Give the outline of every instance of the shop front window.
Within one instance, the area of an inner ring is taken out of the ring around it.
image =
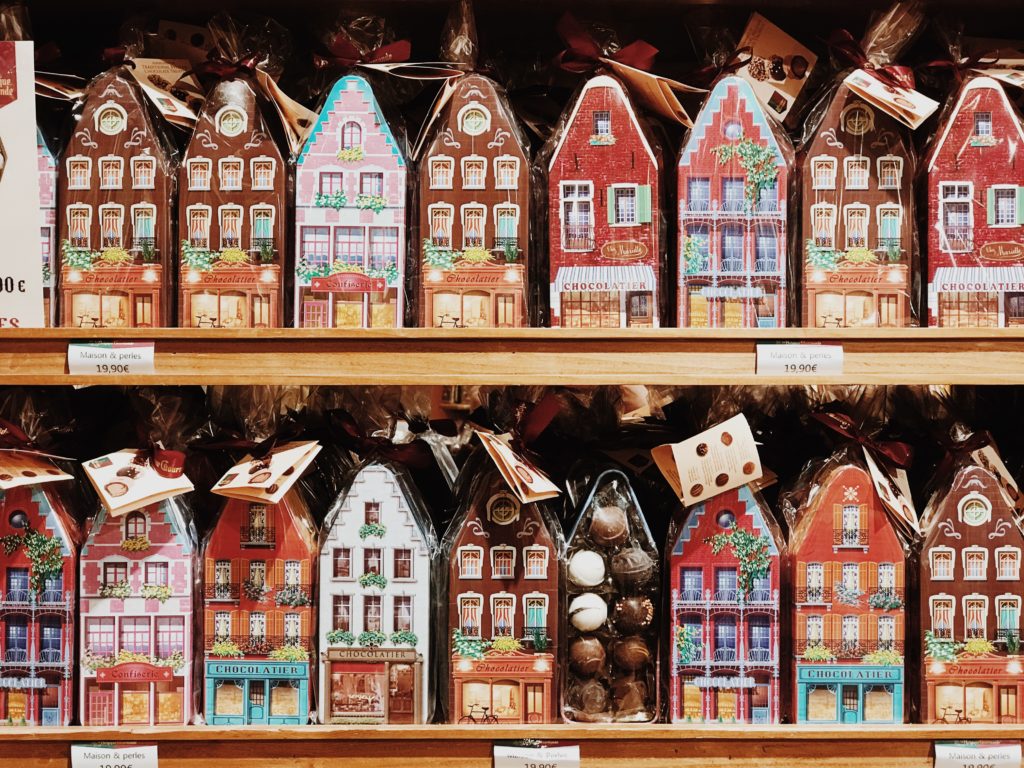
[[[994,292],[951,292],[939,294],[939,311],[940,325],[947,327],[996,327],[998,323],[998,294]]]
[[[599,291],[579,292],[563,292],[561,296],[562,314],[562,322],[565,327],[590,328],[617,328],[621,326],[620,303],[618,292],[603,292]]]

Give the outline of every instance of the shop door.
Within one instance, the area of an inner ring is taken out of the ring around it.
[[[402,664],[394,664],[390,666],[389,677],[388,721],[393,724],[411,724],[414,720],[414,674],[412,665]]]
[[[858,686],[848,685],[842,686],[842,722],[845,724],[854,724],[859,722],[859,691]]]
[[[95,690],[89,693],[88,704],[88,725],[95,726],[108,726],[114,724],[113,719],[114,700],[112,691]]]
[[[22,721],[27,721],[27,695],[25,691],[12,690],[8,693],[7,700],[7,708],[8,720],[18,724]]]
[[[1014,723],[1018,722],[1017,713],[1017,691],[1015,687],[1000,687],[999,710],[1000,722],[1005,723]]]
[[[249,687],[247,724],[267,723],[266,704],[266,681],[249,681]]]
[[[526,699],[526,723],[545,723],[544,688],[543,684],[530,683],[526,685],[525,689]]]
[[[644,292],[628,292],[626,296],[626,308],[627,314],[626,323],[627,327],[653,327],[653,317],[652,294]]]

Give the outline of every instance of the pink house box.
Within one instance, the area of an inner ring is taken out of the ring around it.
[[[403,325],[407,163],[394,134],[384,118],[369,82],[359,75],[348,75],[335,82],[296,164],[296,276],[295,327],[394,327]]]
[[[37,129],[37,164],[40,198],[40,240],[43,277],[44,315],[46,325],[50,327],[54,326],[54,310],[53,293],[55,286],[54,270],[56,250],[56,194],[57,172],[56,161],[41,132]]]
[[[193,559],[196,548],[194,531],[173,499],[115,517],[102,507],[94,520],[80,555],[80,605],[81,623],[80,680],[81,722],[87,726],[137,725],[188,725],[192,716],[193,612]]]

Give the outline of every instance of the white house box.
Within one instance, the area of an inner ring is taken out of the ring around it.
[[[374,461],[361,467],[326,517],[320,553],[320,636],[319,717],[325,723],[386,723],[413,724],[429,722],[431,714],[430,655],[430,623],[433,580],[431,570],[435,541],[434,531],[414,486],[401,467]]]

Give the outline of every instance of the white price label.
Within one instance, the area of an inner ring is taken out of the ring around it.
[[[784,344],[756,344],[756,375],[809,376],[838,375],[843,373],[844,357],[843,347],[839,345],[809,344],[802,343]]]
[[[142,341],[140,342],[70,342],[68,348],[68,366],[70,375],[111,376],[123,376],[155,373],[154,358],[154,341]]]
[[[494,745],[494,768],[580,768],[580,751],[578,745],[555,746],[549,747],[527,747],[500,745]]]
[[[954,742],[935,742],[935,768],[1020,768],[1022,757],[1021,742],[980,742],[956,741]]]
[[[141,746],[91,745],[71,745],[71,768],[158,768],[157,745]]]

